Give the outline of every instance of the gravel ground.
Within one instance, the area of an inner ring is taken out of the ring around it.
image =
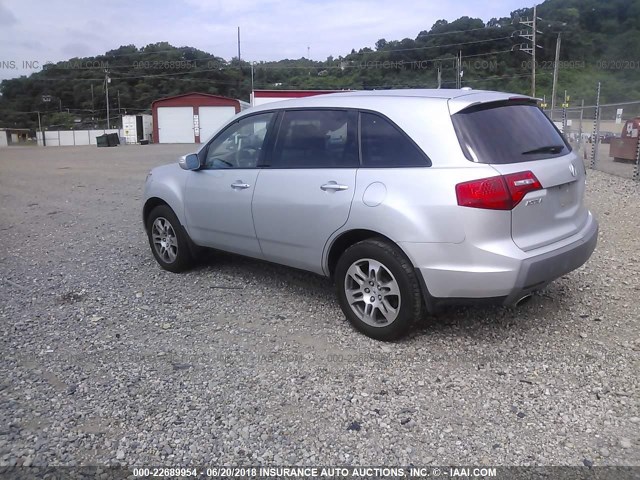
[[[640,419],[639,402],[640,188],[631,181],[590,170],[587,201],[601,222],[600,244],[588,265],[559,280],[518,309],[495,307],[453,308],[417,326],[406,340],[388,344],[373,341],[351,329],[338,308],[330,282],[314,275],[230,255],[213,255],[197,269],[179,276],[161,270],[152,258],[140,221],[142,184],[148,169],[194,149],[190,145],[97,147],[5,148],[0,155],[0,465],[255,465],[270,464],[339,465],[471,464],[506,465],[640,465]]]

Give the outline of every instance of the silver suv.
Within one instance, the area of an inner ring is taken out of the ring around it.
[[[153,255],[162,267],[175,273],[189,268],[202,246],[235,253],[333,277],[339,302],[348,320],[359,330],[376,339],[391,340],[404,334],[412,321],[444,304],[488,300],[512,306],[553,280],[583,265],[596,247],[598,223],[584,205],[585,166],[533,98],[497,92],[458,90],[387,90],[338,93],[273,103],[243,111],[217,132],[195,153],[182,157],[178,163],[154,168],[146,180],[143,217]]]

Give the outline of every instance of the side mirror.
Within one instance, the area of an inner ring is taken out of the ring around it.
[[[180,167],[185,170],[196,170],[200,168],[200,162],[197,154],[193,153],[180,157],[179,162]]]

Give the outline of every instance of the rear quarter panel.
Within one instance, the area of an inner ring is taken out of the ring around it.
[[[478,216],[457,204],[455,185],[468,180],[496,175],[496,171],[487,165],[473,164],[469,162],[469,166],[464,168],[443,168],[427,167],[415,168],[359,169],[356,176],[356,188],[349,217],[346,224],[332,235],[327,244],[324,255],[325,271],[331,244],[342,234],[348,231],[361,229],[373,231],[385,236],[397,244],[408,243],[444,243],[459,244],[464,242],[467,237],[465,226],[478,227],[476,220]],[[499,225],[494,225],[495,229],[508,232],[510,217],[501,215]],[[495,212],[491,212],[491,218],[495,220]]]

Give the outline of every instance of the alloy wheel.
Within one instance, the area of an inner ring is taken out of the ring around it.
[[[395,321],[399,313],[401,302],[400,288],[397,281],[389,269],[379,261],[366,258],[355,261],[346,272],[344,283],[344,290],[347,301],[353,311],[362,321],[371,326],[378,327],[384,327]]]
[[[156,252],[165,263],[172,263],[176,260],[178,252],[178,244],[176,235],[173,227],[167,219],[163,217],[159,217],[154,220],[152,227],[152,240]]]

